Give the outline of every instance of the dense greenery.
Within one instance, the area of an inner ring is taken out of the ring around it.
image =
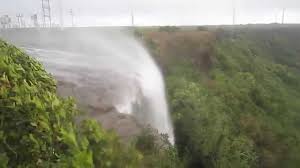
[[[134,167],[146,167],[169,168],[178,167],[247,168],[264,167],[276,168],[287,167],[296,168],[300,166],[300,98],[300,31],[293,27],[269,27],[249,27],[207,29],[199,28],[195,31],[177,29],[166,27],[154,32],[149,31],[139,32],[140,37],[144,39],[150,51],[155,57],[162,68],[166,78],[169,102],[175,129],[176,143],[175,148],[168,144],[165,136],[161,136],[146,127],[131,145],[122,145],[114,133],[104,131],[95,120],[86,120],[79,123],[74,122],[79,113],[72,99],[62,99],[56,95],[56,83],[40,64],[33,59],[12,46],[0,41],[0,167]]]
[[[85,120],[79,123],[74,122],[79,113],[72,99],[62,99],[56,95],[56,83],[52,77],[47,73],[39,63],[16,48],[4,42],[0,41],[0,168],[11,167],[67,167],[90,168],[94,167],[109,168],[131,168],[150,167],[167,168],[180,167],[176,150],[168,144],[164,143],[165,148],[159,148],[155,139],[151,138],[143,142],[144,137],[155,137],[152,134],[145,132],[137,138],[136,142],[131,145],[125,145],[119,142],[118,137],[113,133],[104,131],[95,120]],[[147,146],[146,150],[140,146]],[[161,138],[157,134],[156,138]]]
[[[183,32],[179,39],[174,40],[172,36],[178,36],[178,33],[170,35],[167,39],[159,39],[155,36],[146,38],[146,42],[165,72],[170,105],[175,126],[176,144],[181,158],[187,161],[187,167],[222,167],[226,168],[267,167],[300,167],[300,132],[300,75],[299,71],[300,55],[299,45],[300,41],[299,31],[287,28],[270,29],[252,28],[242,28],[234,30],[230,29],[218,30],[215,39],[211,39],[212,43],[203,42],[203,38],[195,38],[200,32],[193,32],[193,37],[188,36],[188,32]],[[213,65],[205,70],[201,69],[203,60],[207,60],[208,54]],[[166,40],[170,46],[163,45]]]
[[[141,134],[137,137],[135,144],[136,148],[142,153],[144,157],[143,162],[143,167],[150,168],[182,168],[184,167],[184,163],[179,159],[176,148],[173,146],[169,144],[168,137],[167,135],[163,135],[161,136],[156,133],[155,133],[153,129],[149,127],[147,127],[142,130]]]

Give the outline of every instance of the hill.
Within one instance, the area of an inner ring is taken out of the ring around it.
[[[300,136],[299,132],[300,124],[300,46],[300,30],[298,25],[248,25],[244,26],[174,27],[138,28],[135,32],[154,57],[164,73],[167,86],[170,110],[175,128],[176,149],[170,146],[166,149],[155,143],[155,139],[149,130],[144,130],[133,145],[123,146],[114,134],[103,130],[95,121],[88,120],[81,124],[77,124],[73,121],[78,115],[78,111],[71,100],[65,100],[56,95],[56,83],[43,69],[37,62],[14,47],[2,42],[0,44],[0,83],[0,163],[4,166],[13,167],[18,166],[41,167],[75,165],[82,167],[180,167],[206,167],[242,168],[255,167],[277,168],[286,167],[296,168],[300,166]],[[181,159],[177,158],[177,151]]]
[[[137,30],[137,32],[144,41],[149,50],[155,57],[166,77],[170,106],[175,127],[176,145],[179,151],[179,155],[186,161],[189,167],[273,167],[300,167],[299,151],[300,147],[299,121],[300,115],[300,52],[299,48],[300,38],[300,31],[299,26],[261,25],[247,25],[249,26],[225,27],[202,27],[196,30],[176,29],[149,29]]]

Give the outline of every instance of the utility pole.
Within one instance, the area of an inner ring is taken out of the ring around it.
[[[51,15],[51,13],[50,0],[42,0],[42,4],[43,18],[43,27],[47,27],[47,21],[49,25],[50,28],[52,24]]]
[[[74,14],[73,9],[70,9],[70,13],[72,21],[72,27],[76,26],[74,24]]]
[[[282,15],[282,24],[284,24],[285,20],[285,10],[287,9],[283,8]]]
[[[23,18],[23,14],[18,14],[16,15],[17,19],[19,28],[21,28],[22,27],[23,21],[22,22]]]

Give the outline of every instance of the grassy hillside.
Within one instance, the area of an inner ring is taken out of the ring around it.
[[[265,167],[263,168],[300,167],[300,161],[300,93],[300,29],[296,26],[240,26],[235,28],[229,27],[200,27],[196,29],[182,29],[174,27],[165,27],[152,30],[145,29],[137,33],[144,41],[149,50],[155,58],[165,74],[170,108],[175,129],[176,143],[176,150],[172,146],[156,144],[156,138],[166,141],[165,137],[156,137],[147,129],[131,144],[126,146],[120,143],[117,136],[113,133],[104,131],[95,120],[87,120],[77,124],[73,122],[79,113],[72,99],[62,99],[56,95],[56,82],[43,68],[39,63],[16,48],[0,40],[0,167],[134,167],[161,167],[165,168],[184,167],[240,168]],[[181,159],[177,158],[177,150]]]
[[[260,27],[250,26],[235,28],[220,28],[209,31],[202,29],[195,31],[144,31],[142,36],[150,51],[155,57],[162,68],[166,77],[170,106],[175,127],[176,143],[180,155],[187,163],[187,167],[222,167],[226,168],[257,167],[300,167],[300,161],[300,135],[299,131],[300,127],[300,75],[299,71],[300,57],[300,31],[298,27]]]
[[[79,116],[79,112],[76,107],[73,99],[63,99],[57,96],[56,91],[56,81],[43,69],[42,65],[35,60],[18,49],[0,40],[0,168],[11,167],[46,167],[103,168],[131,168],[154,167],[172,168],[181,166],[175,149],[166,143],[162,146],[162,142],[165,142],[165,138],[153,134],[147,129],[137,137],[135,142],[126,145],[119,142],[119,138],[114,133],[104,131],[96,121],[92,120],[85,120],[79,123],[75,123],[75,119]],[[160,144],[156,143],[158,138],[162,139]]]

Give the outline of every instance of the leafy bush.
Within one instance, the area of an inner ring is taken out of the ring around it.
[[[135,144],[137,150],[139,150],[143,155],[144,156],[143,161],[143,167],[152,168],[152,167],[159,168],[182,168],[184,167],[184,163],[179,159],[178,154],[176,148],[169,143],[167,135],[159,134],[149,127],[145,127],[147,128],[144,128],[139,136],[137,136]]]
[[[0,41],[0,167],[105,167],[139,167],[142,155],[133,148],[122,145],[114,134],[103,131],[96,121],[87,120],[78,125],[73,121],[78,114],[78,111],[72,99],[62,99],[56,95],[56,83],[52,77],[43,69],[42,65],[16,48],[4,42]]]

